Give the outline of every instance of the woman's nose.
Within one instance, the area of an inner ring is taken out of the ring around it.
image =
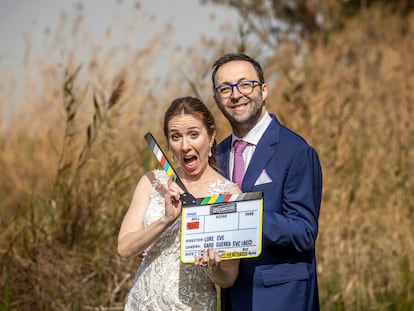
[[[182,140],[181,149],[184,151],[188,150],[190,145],[187,138],[184,137]]]

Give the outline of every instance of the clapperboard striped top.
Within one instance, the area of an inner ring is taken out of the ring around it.
[[[150,148],[153,152],[159,162],[164,170],[167,174],[169,177],[172,173],[173,174],[175,175],[175,179],[177,177],[172,167],[164,154],[160,148],[155,140],[149,132],[145,136]]]
[[[201,202],[197,202],[201,205],[206,205],[210,204],[221,203],[239,201],[243,201],[260,199],[262,197],[262,193],[260,192],[247,192],[249,193],[231,194],[223,195],[219,195],[207,197],[202,198]]]

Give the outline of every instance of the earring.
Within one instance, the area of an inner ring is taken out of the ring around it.
[[[208,155],[209,159],[212,155],[211,146],[209,148]]]
[[[175,158],[173,154],[171,159],[173,159],[171,160],[175,162]]]

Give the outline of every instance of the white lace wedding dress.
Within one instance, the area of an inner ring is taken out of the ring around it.
[[[150,246],[137,272],[134,283],[127,298],[125,310],[142,310],[149,311],[170,310],[206,310],[211,311],[216,310],[217,298],[215,286],[201,269],[193,264],[183,264],[180,260],[180,236],[181,216]],[[145,227],[158,219],[164,214],[164,200],[157,190],[158,186],[167,183],[168,177],[163,170],[154,170],[155,177],[150,201],[144,216]],[[210,185],[210,195],[227,193],[230,187],[235,185],[228,180],[224,179]]]

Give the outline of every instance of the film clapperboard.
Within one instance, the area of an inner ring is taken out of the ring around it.
[[[184,263],[193,263],[196,255],[206,248],[211,247],[217,251],[222,260],[257,257],[262,252],[262,228],[263,206],[263,192],[251,192],[236,194],[229,194],[198,198],[193,197],[187,190],[157,142],[151,133],[147,133],[144,137],[157,159],[168,176],[174,175],[173,180],[186,192],[181,196],[182,203],[180,253],[180,260]]]

